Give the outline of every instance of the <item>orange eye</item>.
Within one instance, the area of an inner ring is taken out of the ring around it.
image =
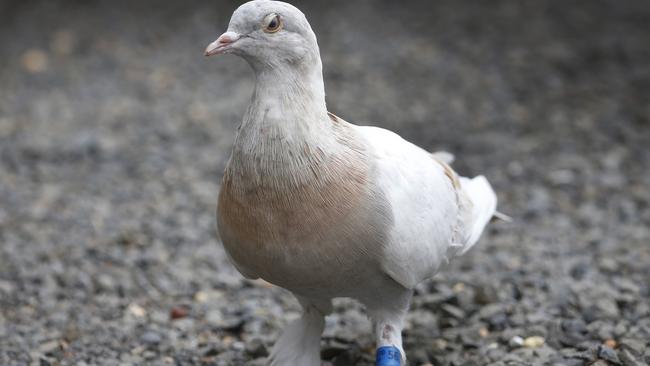
[[[266,33],[274,33],[279,31],[282,27],[282,21],[279,15],[275,14],[276,13],[271,13],[265,17],[263,29]]]

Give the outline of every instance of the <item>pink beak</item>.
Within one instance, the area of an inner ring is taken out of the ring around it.
[[[204,55],[209,56],[225,53],[232,48],[232,44],[238,40],[241,36],[235,32],[228,31],[220,36],[217,40],[211,43],[206,49]]]

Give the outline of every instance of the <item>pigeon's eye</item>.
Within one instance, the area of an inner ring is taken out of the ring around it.
[[[265,17],[263,25],[263,30],[267,33],[274,33],[279,31],[282,27],[282,21],[279,15],[275,14],[276,13],[271,13]]]

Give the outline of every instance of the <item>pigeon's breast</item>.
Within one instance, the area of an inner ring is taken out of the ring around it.
[[[381,193],[371,183],[372,170],[361,149],[352,149],[338,156],[330,156],[326,159],[313,159],[310,166],[295,165],[295,172],[287,171],[285,177],[279,177],[276,170],[265,175],[263,166],[254,166],[247,172],[247,168],[227,169],[219,196],[218,225],[223,244],[237,267],[247,276],[263,278],[270,282],[297,292],[313,290],[326,291],[329,287],[332,295],[345,296],[346,284],[353,288],[355,278],[360,280],[374,271],[379,271],[378,258],[386,241],[391,219],[391,211]],[[262,175],[269,179],[260,179],[260,170]],[[306,156],[299,159],[309,161]]]

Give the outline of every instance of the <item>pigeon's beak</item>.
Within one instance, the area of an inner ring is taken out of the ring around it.
[[[209,45],[207,47],[204,54],[206,56],[210,56],[225,53],[232,48],[232,44],[236,42],[241,36],[237,32],[228,31],[220,36],[220,37]]]

